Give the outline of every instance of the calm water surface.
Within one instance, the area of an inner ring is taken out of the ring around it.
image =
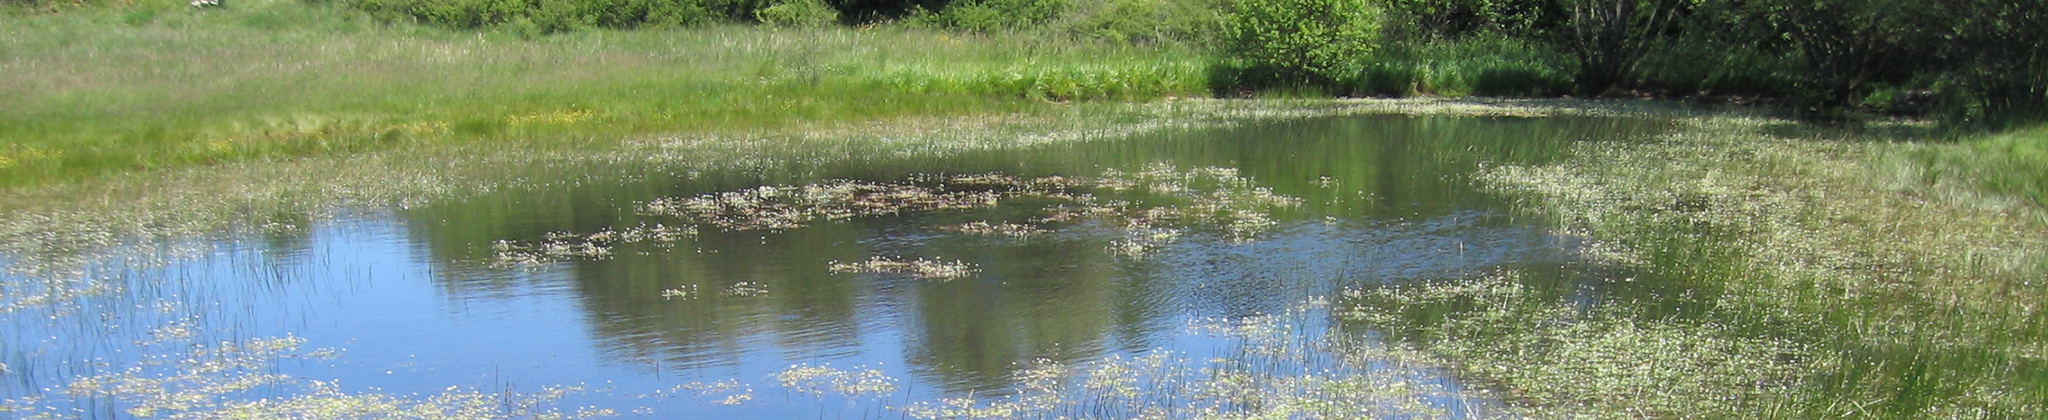
[[[1634,119],[1552,118],[1347,117],[1248,124],[1226,129],[1167,132],[1014,151],[960,154],[936,160],[869,156],[799,162],[747,171],[656,174],[636,170],[544,175],[576,180],[545,189],[501,191],[464,200],[400,209],[356,209],[333,221],[282,221],[298,228],[234,240],[216,255],[170,267],[141,270],[106,268],[128,285],[120,294],[0,315],[0,398],[42,397],[92,418],[127,418],[118,402],[66,397],[57,389],[80,377],[119,371],[192,344],[284,336],[304,338],[306,348],[337,348],[338,357],[283,361],[277,373],[338,383],[347,392],[434,393],[458,386],[491,391],[535,391],[550,385],[580,384],[592,390],[567,400],[654,418],[901,418],[889,407],[946,397],[998,398],[1016,387],[1018,368],[1037,358],[1073,364],[1167,352],[1198,360],[1242,354],[1242,340],[1195,333],[1190,326],[1278,314],[1304,334],[1321,335],[1334,328],[1326,310],[1289,311],[1356,285],[1449,278],[1500,267],[1552,267],[1565,263],[1572,242],[1552,235],[1537,221],[1512,218],[1504,199],[1474,190],[1465,175],[1482,164],[1543,163],[1570,142],[1628,140],[1659,130],[1661,123]],[[536,244],[552,233],[583,234],[684,221],[638,211],[648,200],[836,180],[896,182],[923,177],[999,172],[1020,177],[1097,176],[1111,170],[1136,171],[1160,166],[1233,168],[1255,184],[1303,202],[1274,216],[1280,224],[1246,242],[1198,228],[1142,259],[1109,253],[1114,236],[1102,223],[1067,223],[1030,239],[958,234],[937,227],[971,221],[1022,221],[1028,211],[1011,206],[860,217],[784,230],[730,231],[699,225],[699,234],[670,244],[620,244],[607,258],[571,258],[536,266],[500,265],[496,243]],[[791,392],[776,386],[772,374],[800,364],[881,370],[899,386],[877,404]],[[958,260],[980,267],[980,273],[957,281],[934,281],[889,274],[833,273],[830,264],[877,256]],[[693,395],[650,395],[685,384],[729,380],[751,386],[753,401],[728,407]],[[1442,403],[1454,413],[1485,409],[1486,402],[1449,397]],[[1460,389],[1452,377],[1416,379]],[[741,284],[760,293],[728,293]]]

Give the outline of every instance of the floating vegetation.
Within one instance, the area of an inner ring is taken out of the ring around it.
[[[587,259],[604,259],[610,257],[614,247],[625,244],[650,243],[665,245],[696,236],[698,232],[695,226],[676,227],[661,224],[643,225],[617,230],[608,229],[585,235],[563,232],[554,232],[543,235],[543,242],[529,246],[510,241],[496,241],[491,245],[495,253],[494,266],[535,269],[547,264],[574,258]]]
[[[734,378],[708,382],[702,381],[696,381],[676,386],[672,388],[647,395],[648,397],[663,398],[675,397],[686,392],[697,398],[704,399],[713,404],[730,406],[744,404],[754,399],[754,391],[751,385],[742,383]]]
[[[920,258],[908,261],[895,258],[877,256],[864,261],[847,263],[833,262],[829,268],[832,273],[908,274],[918,279],[945,281],[968,277],[980,271],[974,264],[961,261],[943,261]]]
[[[664,300],[679,299],[693,299],[701,295],[698,291],[698,286],[694,284],[688,284],[674,288],[664,289],[661,294]]]
[[[429,420],[481,419],[588,419],[615,415],[614,410],[588,407],[566,410],[555,405],[566,396],[584,391],[582,387],[554,386],[533,393],[485,392],[455,387],[433,395],[401,395],[343,392],[335,381],[304,381],[276,372],[275,364],[282,359],[333,358],[331,350],[301,351],[304,339],[284,337],[190,346],[188,351],[151,355],[138,365],[116,372],[79,378],[61,389],[69,396],[115,402],[127,416],[181,420],[221,419],[226,418],[335,420],[377,418],[399,418]],[[42,396],[0,401],[0,413],[24,420],[74,418],[78,413],[46,404]],[[283,398],[246,399],[258,389],[297,389]]]
[[[522,245],[512,241],[497,241],[492,244],[492,249],[497,252],[493,265],[499,267],[537,269],[547,264],[572,258],[595,259],[610,258],[612,247],[588,242],[549,241],[534,245]]]
[[[745,190],[692,197],[654,200],[640,206],[642,214],[680,217],[699,223],[717,226],[730,230],[776,230],[798,228],[817,220],[835,220],[923,211],[993,207],[1000,196],[986,191],[958,192],[907,184],[892,184],[851,181],[836,181],[798,186],[766,186]]]
[[[1099,187],[1114,190],[1133,189],[1184,201],[1160,206],[1143,206],[1125,214],[1125,225],[1135,230],[1159,226],[1188,227],[1212,226],[1221,228],[1228,238],[1234,241],[1248,241],[1278,225],[1271,215],[1275,209],[1299,207],[1300,198],[1276,194],[1270,188],[1258,186],[1250,179],[1240,176],[1235,168],[1207,167],[1181,171],[1169,165],[1159,164],[1138,172],[1109,171],[1103,175]]]
[[[1142,258],[1170,244],[1179,239],[1183,232],[1179,229],[1167,228],[1142,227],[1125,230],[1124,238],[1111,241],[1108,251],[1115,255],[1131,258]]]
[[[1139,258],[1177,240],[1187,229],[1207,227],[1217,230],[1233,241],[1248,241],[1278,225],[1271,213],[1279,209],[1298,207],[1302,201],[1257,185],[1231,168],[1206,167],[1183,170],[1167,164],[1155,164],[1133,173],[1112,169],[1097,177],[1052,176],[1028,179],[997,173],[918,178],[900,183],[837,181],[797,186],[766,186],[748,190],[649,201],[639,207],[644,215],[679,217],[732,230],[793,229],[817,221],[953,209],[986,208],[1020,197],[1051,199],[1057,202],[1037,209],[1033,223],[1052,224],[1099,220],[1124,230],[1124,237],[1108,246],[1114,254]],[[1043,226],[985,220],[939,227],[948,232],[1026,237],[1049,231]],[[1096,193],[1135,194],[1130,200],[1104,198]],[[874,268],[888,270],[904,269],[896,265],[884,264]]]
[[[821,397],[829,394],[851,397],[859,397],[865,395],[880,396],[896,392],[898,380],[877,369],[865,369],[857,366],[851,370],[844,370],[833,368],[828,365],[813,366],[808,364],[799,364],[777,372],[773,376],[782,386],[794,392]]]
[[[729,297],[755,297],[768,295],[769,291],[767,284],[763,283],[755,282],[742,281],[729,286],[724,290],[723,295]]]
[[[1162,162],[1137,171],[1109,170],[1097,177],[1050,176],[1026,179],[999,173],[946,176],[916,176],[906,181],[889,183],[840,180],[793,186],[769,186],[688,197],[663,198],[640,203],[637,211],[646,216],[671,217],[732,231],[797,229],[816,222],[924,212],[988,208],[1026,197],[1052,201],[1032,210],[1031,224],[982,220],[938,227],[939,231],[1024,238],[1051,232],[1049,225],[1069,225],[1092,220],[1120,232],[1105,248],[1110,254],[1140,259],[1177,241],[1191,229],[1214,230],[1233,242],[1247,242],[1279,225],[1272,213],[1301,205],[1300,199],[1272,192],[1230,168],[1204,167],[1182,170]],[[616,245],[643,242],[669,243],[697,235],[695,224],[678,227],[656,224],[587,234],[552,233],[535,245],[502,240],[493,244],[496,266],[534,269],[565,259],[609,259]],[[878,257],[866,261],[832,264],[833,272],[895,273],[940,280],[962,278],[978,271],[969,264],[922,259],[907,261]],[[1105,198],[1102,194],[1130,195],[1126,198]]]
[[[975,235],[997,235],[1018,238],[1023,238],[1035,236],[1048,232],[1048,230],[1037,226],[1026,224],[1008,223],[992,224],[986,221],[977,221],[962,224],[942,226],[941,229],[950,232]]]

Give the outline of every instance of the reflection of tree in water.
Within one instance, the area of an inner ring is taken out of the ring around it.
[[[1152,317],[1129,315],[1153,311],[1146,298],[1160,291],[1127,289],[1124,280],[1127,266],[1103,251],[1100,241],[1049,240],[1018,246],[983,249],[977,260],[986,262],[981,277],[914,288],[918,329],[909,332],[913,370],[955,391],[1001,389],[1018,362],[1039,358],[1070,360],[1100,354],[1114,337],[1132,334],[1151,335],[1161,332],[1142,324]]]
[[[733,364],[747,351],[776,351],[793,358],[845,356],[860,351],[863,328],[900,328],[913,372],[939,383],[974,389],[1000,388],[1018,362],[1040,357],[1063,360],[1160,345],[1174,332],[1187,304],[1260,309],[1298,300],[1296,288],[1358,274],[1319,269],[1273,270],[1250,266],[1303,260],[1207,251],[1134,263],[1103,252],[1108,239],[1053,226],[1055,232],[1024,240],[945,233],[935,228],[950,223],[1023,221],[1016,207],[847,220],[776,232],[724,232],[714,228],[665,248],[650,243],[619,246],[608,259],[564,261],[535,274],[489,269],[490,244],[499,241],[535,242],[550,232],[587,233],[664,221],[634,212],[633,203],[781,184],[792,185],[837,178],[896,183],[918,173],[969,174],[998,171],[1019,177],[1094,174],[1106,168],[1138,169],[1161,161],[1181,168],[1230,167],[1279,194],[1303,198],[1302,208],[1281,213],[1282,221],[1327,216],[1426,222],[1478,207],[1499,208],[1498,200],[1474,190],[1462,175],[1481,163],[1540,162],[1575,140],[1635,138],[1661,129],[1662,123],[1638,120],[1582,118],[1507,119],[1368,117],[1250,123],[1225,130],[1162,133],[1125,140],[1074,143],[1029,150],[963,153],[938,160],[866,156],[768,173],[731,173],[660,177],[612,184],[575,181],[578,187],[483,196],[446,206],[407,211],[408,223],[437,267],[437,280],[456,296],[574,290],[603,350],[620,359],[658,362],[665,368]],[[876,256],[962,260],[981,266],[978,276],[936,283],[893,275],[831,274],[827,269],[832,261],[861,261]],[[1201,298],[1261,301],[1232,303],[1189,300],[1186,290],[1229,273],[1245,273],[1236,280],[1199,285],[1288,291],[1212,293]],[[1325,240],[1362,258],[1429,257],[1428,253],[1398,252],[1380,244],[1345,244]],[[760,284],[766,294],[732,297],[722,292],[740,281]],[[662,291],[680,288],[695,291],[680,298]]]
[[[576,286],[604,350],[628,360],[644,360],[670,368],[734,363],[756,337],[768,334],[783,352],[796,355],[850,351],[858,345],[859,324],[856,307],[866,285],[851,277],[830,275],[823,262],[861,255],[856,249],[815,246],[820,243],[852,243],[862,235],[855,225],[832,225],[768,235],[756,233],[706,234],[691,246],[708,251],[699,255],[694,249],[666,249],[648,253],[625,252],[611,260],[577,262]],[[733,293],[732,286],[745,282],[766,291],[758,294]],[[664,297],[662,290],[679,288],[694,290],[688,297]]]

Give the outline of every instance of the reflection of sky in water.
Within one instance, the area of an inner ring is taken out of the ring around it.
[[[285,374],[340,381],[347,389],[429,394],[453,386],[534,391],[545,385],[576,384],[615,390],[571,401],[615,407],[653,406],[664,417],[712,418],[856,415],[876,407],[827,404],[777,388],[771,375],[795,364],[877,368],[901,380],[901,400],[924,400],[971,391],[1001,396],[1004,377],[912,360],[930,355],[926,317],[916,289],[963,285],[845,274],[833,278],[861,291],[847,322],[792,326],[790,311],[766,310],[725,319],[732,331],[711,341],[663,349],[635,348],[636,337],[604,337],[593,323],[634,323],[638,320],[586,306],[567,267],[508,274],[482,291],[449,290],[403,230],[372,218],[322,227],[308,234],[308,247],[281,253],[246,247],[202,262],[137,275],[175,280],[159,291],[134,291],[133,305],[150,306],[151,296],[165,296],[185,307],[165,313],[143,312],[88,326],[10,322],[9,366],[28,369],[57,368],[55,373],[25,370],[10,375],[9,394],[51,385],[30,379],[84,373],[78,366],[132,359],[151,328],[164,320],[189,320],[204,342],[290,334],[307,340],[306,347],[343,349],[338,359],[284,363]],[[1312,297],[1333,295],[1346,284],[1436,277],[1506,264],[1556,258],[1555,240],[1528,226],[1482,226],[1483,213],[1458,213],[1434,219],[1410,222],[1296,222],[1255,243],[1231,244],[1213,236],[1195,235],[1140,263],[1144,269],[1121,282],[1159,282],[1137,299],[1130,325],[1103,329],[1098,341],[1047,349],[1015,349],[1015,358],[1060,357],[1082,362],[1110,354],[1139,355],[1164,348],[1194,361],[1230,355],[1235,339],[1189,334],[1187,325],[1194,320],[1227,320],[1282,312]],[[756,401],[736,407],[708,404],[693,395],[666,399],[621,397],[666,389],[689,382],[735,379],[753,386]],[[1319,330],[1326,312],[1304,315],[1305,331]],[[984,276],[958,282],[1020,283],[1032,280]],[[34,363],[52,358],[70,360],[55,366]],[[1057,312],[1062,302],[1038,302]]]
[[[341,348],[338,359],[284,362],[281,372],[314,380],[338,380],[345,390],[429,394],[457,386],[488,390],[536,391],[545,386],[581,384],[597,390],[566,401],[621,409],[650,406],[658,418],[896,418],[882,407],[969,394],[1005,396],[1018,363],[1040,358],[1076,363],[1167,350],[1198,362],[1243,351],[1238,340],[1189,333],[1189,324],[1289,313],[1297,330],[1316,337],[1328,330],[1328,311],[1289,312],[1289,308],[1353,285],[1446,278],[1506,265],[1560,263],[1567,244],[1536,226],[1503,216],[1494,203],[1453,175],[1478,161],[1526,159],[1544,149],[1504,135],[1528,129],[1572,141],[1576,131],[1522,121],[1477,123],[1479,128],[1436,122],[1385,119],[1256,127],[1202,141],[1163,139],[1112,142],[1041,152],[1042,168],[1007,155],[929,164],[950,172],[1072,173],[1097,164],[1116,167],[1171,160],[1183,166],[1232,165],[1283,194],[1302,196],[1309,205],[1254,242],[1237,244],[1198,230],[1142,261],[1113,257],[1103,250],[1112,235],[1084,222],[1026,241],[945,234],[932,226],[1006,216],[1005,210],[860,219],[781,232],[707,232],[671,247],[623,246],[609,259],[564,261],[532,271],[490,269],[480,262],[490,240],[530,238],[540,232],[633,226],[630,203],[662,196],[749,184],[720,178],[681,187],[652,182],[608,192],[567,192],[576,205],[521,216],[533,204],[518,197],[465,204],[487,208],[448,212],[357,213],[299,230],[243,240],[205,260],[158,269],[99,273],[126,286],[115,296],[0,315],[0,362],[7,365],[0,398],[45,394],[71,378],[130,367],[145,354],[176,353],[174,346],[290,335],[306,339],[305,348]],[[865,403],[793,393],[776,386],[772,374],[797,364],[879,369],[900,381],[900,392]],[[830,261],[857,261],[873,255],[957,259],[980,265],[980,275],[950,282],[827,272]],[[676,398],[633,397],[693,382],[731,379],[752,385],[754,400],[741,406],[717,406],[687,392]],[[763,297],[724,296],[721,289],[741,280],[768,285]],[[694,296],[664,300],[661,289],[696,284]],[[1281,138],[1296,152],[1278,153],[1250,145]],[[1425,371],[1412,379],[1457,388],[1451,380]],[[1359,140],[1370,127],[1392,130],[1380,141]],[[843,176],[822,169],[805,177]],[[1474,145],[1441,138],[1479,138]]]

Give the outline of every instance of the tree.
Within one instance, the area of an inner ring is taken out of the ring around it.
[[[1594,95],[1603,94],[1615,87],[1631,74],[1657,40],[1674,31],[1676,21],[1693,5],[1693,0],[1567,0],[1569,4],[1566,29],[1569,33],[1565,43],[1579,61],[1578,82],[1583,93]]]

